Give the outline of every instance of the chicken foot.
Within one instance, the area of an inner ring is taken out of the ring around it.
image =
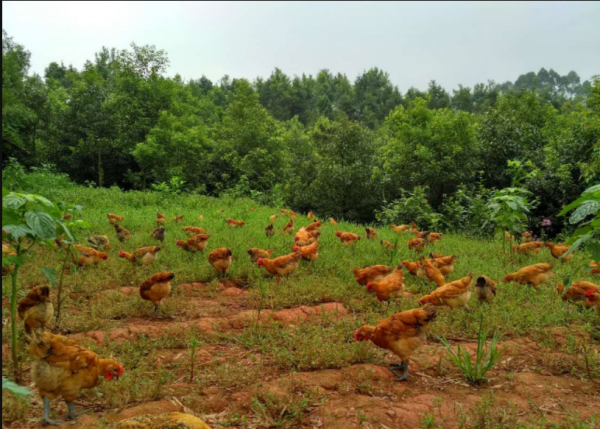
[[[405,360],[407,361],[404,361],[399,364],[392,364],[390,365],[391,369],[391,371],[396,377],[396,381],[404,381],[412,377],[409,373],[408,370],[409,364],[409,360]],[[404,371],[401,373],[398,371],[400,370]]]
[[[79,413],[76,412],[74,406],[75,405],[71,402],[66,401],[67,406],[69,411],[68,419],[71,420],[75,420],[79,417]]]
[[[61,424],[61,422],[59,421],[50,419],[50,399],[44,395],[43,400],[44,410],[43,415],[42,422],[45,427],[45,425],[49,425],[56,426]]]

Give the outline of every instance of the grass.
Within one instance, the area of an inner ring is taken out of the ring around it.
[[[383,305],[354,281],[352,268],[380,264],[396,264],[405,259],[416,260],[417,256],[403,245],[410,235],[397,235],[388,227],[376,227],[379,233],[377,240],[362,240],[350,248],[343,246],[334,235],[335,230],[354,232],[364,237],[364,226],[339,221],[337,228],[324,221],[320,243],[319,260],[311,264],[303,262],[296,273],[278,283],[263,270],[251,262],[246,252],[249,247],[272,249],[277,256],[290,253],[294,238],[279,234],[287,220],[277,209],[259,206],[250,200],[222,200],[199,196],[164,197],[158,194],[75,187],[33,190],[55,200],[84,206],[83,219],[91,225],[88,235],[107,234],[111,240],[110,258],[96,267],[75,273],[72,269],[65,276],[65,298],[61,328],[70,334],[97,330],[107,332],[129,321],[153,319],[175,322],[203,317],[224,317],[230,310],[224,305],[209,307],[203,304],[203,298],[193,299],[179,292],[180,284],[208,281],[207,295],[218,302],[216,274],[207,261],[208,252],[219,247],[230,247],[234,256],[229,276],[244,285],[248,292],[247,301],[231,312],[254,308],[273,310],[340,301],[351,314],[345,318],[326,318],[296,326],[254,325],[246,329],[209,337],[201,333],[176,329],[156,338],[141,338],[135,342],[114,342],[90,346],[101,355],[118,357],[128,369],[119,384],[104,383],[94,392],[87,392],[85,399],[112,407],[119,407],[163,397],[165,386],[179,379],[190,379],[189,343],[193,338],[202,342],[199,351],[221,347],[246,350],[245,355],[261,356],[242,367],[217,357],[210,362],[198,363],[192,385],[199,390],[208,385],[236,389],[248,387],[259,381],[266,367],[272,374],[346,367],[360,363],[383,363],[387,354],[369,344],[352,342],[354,329],[365,324],[375,324],[384,317],[417,306],[417,297],[433,289],[432,285],[406,274],[407,291],[416,295]],[[434,247],[435,252],[458,255],[451,281],[472,272],[498,280],[523,266],[540,262],[553,262],[557,276],[539,290],[516,284],[499,284],[497,297],[492,305],[480,305],[474,296],[470,305],[472,312],[442,310],[430,330],[431,335],[453,339],[476,340],[483,314],[488,328],[507,339],[526,336],[554,345],[553,328],[560,327],[582,333],[561,347],[575,356],[579,376],[585,377],[585,364],[599,378],[598,354],[600,317],[596,312],[577,309],[558,298],[555,286],[574,266],[588,264],[588,259],[579,252],[569,264],[557,263],[545,248],[538,256],[504,256],[501,240],[480,240],[461,235],[445,234],[443,240]],[[321,400],[306,392],[290,392],[290,398],[281,400],[255,393],[251,413],[265,424],[283,427],[297,422]],[[158,210],[170,219],[177,215],[186,216],[182,224],[166,223],[167,238],[155,264],[148,269],[135,267],[117,256],[120,250],[130,251],[155,243],[150,235]],[[136,287],[154,272],[169,270],[176,274],[173,296],[165,300],[156,316],[151,304],[141,300],[137,294],[126,295],[120,292],[120,287]],[[21,298],[29,287],[47,282],[43,274],[43,267],[59,268],[64,254],[49,248],[39,248],[29,256],[19,279]],[[211,236],[206,253],[188,254],[175,246],[175,240],[187,238],[181,229],[188,225],[205,227]],[[120,244],[106,218],[108,212],[125,215],[123,225],[133,233],[133,240]],[[165,368],[155,365],[161,350],[184,350],[186,358]],[[269,216],[278,213],[275,237],[267,238],[263,232]],[[386,253],[380,239],[401,243],[397,253]],[[226,226],[226,217],[247,221],[243,228],[230,229]],[[369,379],[355,383],[354,392],[369,392],[372,387]],[[8,413],[14,419],[22,418],[22,404],[14,404]],[[247,421],[243,411],[229,413],[232,422]],[[580,340],[591,336],[595,338],[582,356]],[[582,270],[577,280],[598,281]],[[310,222],[300,215],[296,222],[296,229]],[[486,423],[469,427],[500,427]],[[3,281],[3,296],[7,295],[7,283]],[[422,423],[432,428],[435,421]],[[197,218],[201,213],[205,216],[201,223]],[[3,419],[6,404],[3,398]]]

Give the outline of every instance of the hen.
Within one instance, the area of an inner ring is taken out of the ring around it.
[[[117,429],[212,429],[203,421],[193,415],[176,412],[171,413],[141,416],[119,422],[116,426]]]
[[[230,249],[226,248],[219,248],[210,252],[208,260],[215,270],[223,276],[221,277],[226,277],[226,273],[231,265],[232,261],[232,253]]]
[[[120,251],[119,257],[127,260],[134,264],[142,265],[147,266],[155,262],[158,252],[160,252],[162,248],[155,246],[148,246],[136,250],[132,253],[128,253],[124,251]]]
[[[225,221],[229,227],[241,227],[245,225],[245,221],[241,221],[234,219],[226,219]]]
[[[195,236],[188,239],[187,241],[183,240],[177,240],[176,245],[186,251],[193,253],[198,252],[202,252],[207,246],[207,241],[211,236],[204,234],[199,234]]]
[[[32,289],[25,298],[21,300],[18,306],[18,314],[20,319],[24,321],[25,328],[25,332],[29,334],[35,329],[44,328],[49,324],[53,317],[54,313],[54,308],[52,303],[50,300],[50,290],[48,286],[37,286]]]
[[[162,226],[158,226],[151,234],[152,238],[163,243],[166,237],[166,235],[165,228]]]
[[[521,233],[521,242],[523,243],[527,243],[532,241],[533,239],[532,233],[528,231]]]
[[[278,216],[279,215],[275,214],[269,217],[269,221],[271,224],[275,222],[277,220]]]
[[[366,286],[367,283],[379,280],[390,273],[394,269],[388,266],[382,265],[375,265],[361,269],[357,268],[353,269],[355,279],[360,286]]]
[[[388,275],[377,281],[368,282],[366,286],[367,291],[375,293],[376,296],[379,302],[388,301],[395,296],[401,296],[405,289],[405,286],[403,282],[403,272],[401,264]]]
[[[122,216],[110,213],[108,214],[107,215],[107,219],[108,218],[111,225],[116,225],[121,222],[124,221],[125,218]]]
[[[337,226],[338,224],[336,220],[332,217],[330,217],[329,220],[330,224],[334,226]]]
[[[266,251],[259,248],[252,248],[247,251],[247,252],[250,256],[251,261],[252,263],[256,263],[259,258],[269,258],[272,254],[273,250],[266,250]]]
[[[367,239],[376,239],[378,235],[377,231],[374,229],[370,227],[366,227],[368,228],[365,228],[366,236]]]
[[[117,224],[118,225],[114,225],[115,229],[118,239],[120,242],[124,242],[130,240],[132,235],[130,231],[123,227]]]
[[[410,226],[410,233],[414,235],[416,235],[419,231],[419,230],[415,222],[413,221]]]
[[[443,257],[445,256],[439,256],[435,257],[436,255],[432,253],[430,256],[433,260],[434,265],[439,269],[443,276],[447,276],[454,271],[454,264],[457,260],[457,257],[454,255]]]
[[[402,265],[407,268],[407,269],[411,275],[419,277],[424,277],[425,275],[421,262],[411,262],[407,260],[403,260],[405,261],[402,261]]]
[[[92,265],[98,265],[101,261],[106,260],[109,258],[108,254],[104,252],[100,252],[92,248],[79,245],[75,245],[75,253],[71,253],[71,257],[74,263],[80,267],[88,267]]]
[[[562,256],[570,250],[570,246],[563,245],[559,244],[555,244],[550,242],[545,242],[544,246],[549,248],[552,256],[557,259],[561,259],[563,263],[567,262],[573,258],[573,254],[572,253],[567,256],[563,258]]]
[[[497,294],[497,289],[496,282],[492,280],[485,276],[481,276],[477,278],[475,286],[475,291],[478,298],[479,302],[484,302],[491,303],[495,298]]]
[[[343,244],[347,246],[354,245],[356,242],[361,240],[360,236],[356,234],[348,232],[336,231],[335,233],[336,237],[338,237]]]
[[[539,290],[541,284],[545,283],[553,273],[551,271],[553,267],[551,264],[543,263],[536,264],[525,267],[514,273],[509,274],[504,277],[503,282],[516,282],[522,284],[528,284],[534,286],[534,288]]]
[[[410,240],[407,241],[407,245],[409,250],[413,250],[417,252],[422,252],[429,243],[429,235],[427,235],[423,238],[417,238]]]
[[[287,276],[294,272],[298,268],[300,259],[301,260],[302,256],[298,253],[292,253],[290,254],[272,259],[264,258],[260,258],[256,261],[258,265],[265,268],[268,272],[278,278]]]
[[[392,230],[397,233],[405,232],[409,227],[409,226],[404,224],[399,226],[392,224],[391,227]]]
[[[582,306],[586,308],[590,308],[598,305],[599,304],[592,299],[594,294],[600,294],[600,286],[590,282],[582,281],[576,281],[578,282],[573,282],[569,289],[564,293],[565,286],[562,283],[557,286],[557,293],[566,301],[568,300],[573,302],[577,305]]]
[[[543,243],[534,241],[530,241],[519,245],[512,246],[511,250],[515,253],[526,254],[524,255],[539,254],[540,252],[542,246],[543,248]]]
[[[431,260],[423,258],[421,262],[423,267],[424,272],[429,281],[435,283],[439,287],[443,286],[446,282],[444,277],[440,270],[435,266]]]
[[[62,336],[54,335],[47,331],[37,336],[34,330],[33,339],[28,348],[29,352],[33,359],[31,370],[32,379],[38,389],[44,405],[43,423],[53,425],[61,424],[60,422],[50,419],[50,401],[62,397],[67,403],[70,419],[75,419],[79,416],[75,411],[73,403],[82,389],[90,389],[97,386],[101,377],[108,381],[121,377],[124,372],[124,367],[113,359],[101,359],[93,352],[82,347],[74,341]]]
[[[317,220],[307,226],[306,229],[309,232],[319,232],[322,225],[322,222]]]
[[[155,307],[155,312],[158,311],[158,307],[163,299],[170,295],[171,291],[171,282],[174,278],[175,274],[168,272],[161,272],[154,275],[141,284],[139,290],[141,298],[152,302]]]
[[[313,243],[317,241],[320,234],[319,230],[313,231],[308,231],[305,227],[301,227],[295,236],[294,241],[300,246],[304,246]]]
[[[592,261],[590,262],[591,274],[600,274],[600,268],[598,263],[594,261]]]
[[[377,326],[363,326],[355,332],[355,341],[365,341],[369,340],[379,347],[390,351],[400,358],[402,364],[398,364],[391,365],[391,370],[397,377],[397,381],[403,381],[410,377],[408,368],[409,360],[416,349],[423,345],[426,340],[426,334],[425,329],[435,318],[437,309],[433,306],[427,305],[423,307],[406,311],[396,314],[379,322]]]
[[[319,245],[318,241],[306,246],[300,246],[297,244],[293,246],[293,251],[300,254],[304,260],[313,261],[313,262],[317,260],[319,255],[318,251]]]
[[[94,249],[99,250],[110,250],[111,248],[110,242],[107,236],[105,235],[95,235],[88,238],[87,239],[88,242]]]
[[[184,219],[184,215],[177,215],[179,216],[175,216],[172,220],[176,223],[180,223]]]
[[[385,251],[388,252],[393,251],[397,249],[397,248],[398,247],[389,241],[385,240],[381,240],[380,243],[384,248]]]
[[[429,236],[429,240],[431,243],[435,243],[441,241],[443,236],[443,233],[430,233]]]
[[[307,213],[307,219],[308,221],[312,221],[314,219],[314,215],[312,211],[309,211],[308,215]]]
[[[193,237],[199,234],[205,234],[206,232],[205,228],[190,226],[187,226],[181,230],[189,237]]]
[[[166,216],[163,214],[159,212],[157,215],[156,221],[158,226],[165,224],[166,224],[167,220]]]
[[[293,219],[290,219],[290,220],[284,227],[282,231],[283,234],[293,234],[294,230],[294,223]]]
[[[423,297],[418,300],[419,305],[431,304],[437,306],[445,305],[453,309],[461,307],[470,312],[468,305],[468,302],[472,294],[471,289],[473,272],[469,274],[469,275],[461,279],[444,285],[435,290],[430,294]]]
[[[269,224],[265,229],[266,236],[268,237],[272,237],[275,233],[273,224]]]

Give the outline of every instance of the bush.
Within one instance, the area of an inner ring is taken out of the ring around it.
[[[407,224],[414,221],[421,228],[430,228],[435,229],[441,221],[441,215],[435,212],[431,207],[426,197],[428,189],[425,187],[416,186],[412,193],[405,190],[401,190],[402,195],[400,199],[396,200],[384,207],[376,213],[376,219],[380,222],[387,225],[392,224]]]
[[[444,230],[466,233],[477,236],[484,235],[492,235],[494,230],[483,226],[488,219],[488,212],[487,205],[492,192],[480,183],[474,187],[469,187],[465,185],[461,185],[456,193],[446,198],[440,207],[440,213],[442,217],[441,225]]]

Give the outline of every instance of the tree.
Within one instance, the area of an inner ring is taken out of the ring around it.
[[[433,109],[450,108],[450,96],[441,86],[437,84],[435,80],[432,80],[429,84],[428,93],[427,91],[428,99],[428,108]]]
[[[393,86],[389,78],[389,74],[377,68],[373,68],[358,76],[354,84],[355,99],[354,104],[355,112],[351,117],[356,120],[365,124],[372,129],[382,122],[390,112],[392,110],[403,103],[402,97],[397,87]]]

